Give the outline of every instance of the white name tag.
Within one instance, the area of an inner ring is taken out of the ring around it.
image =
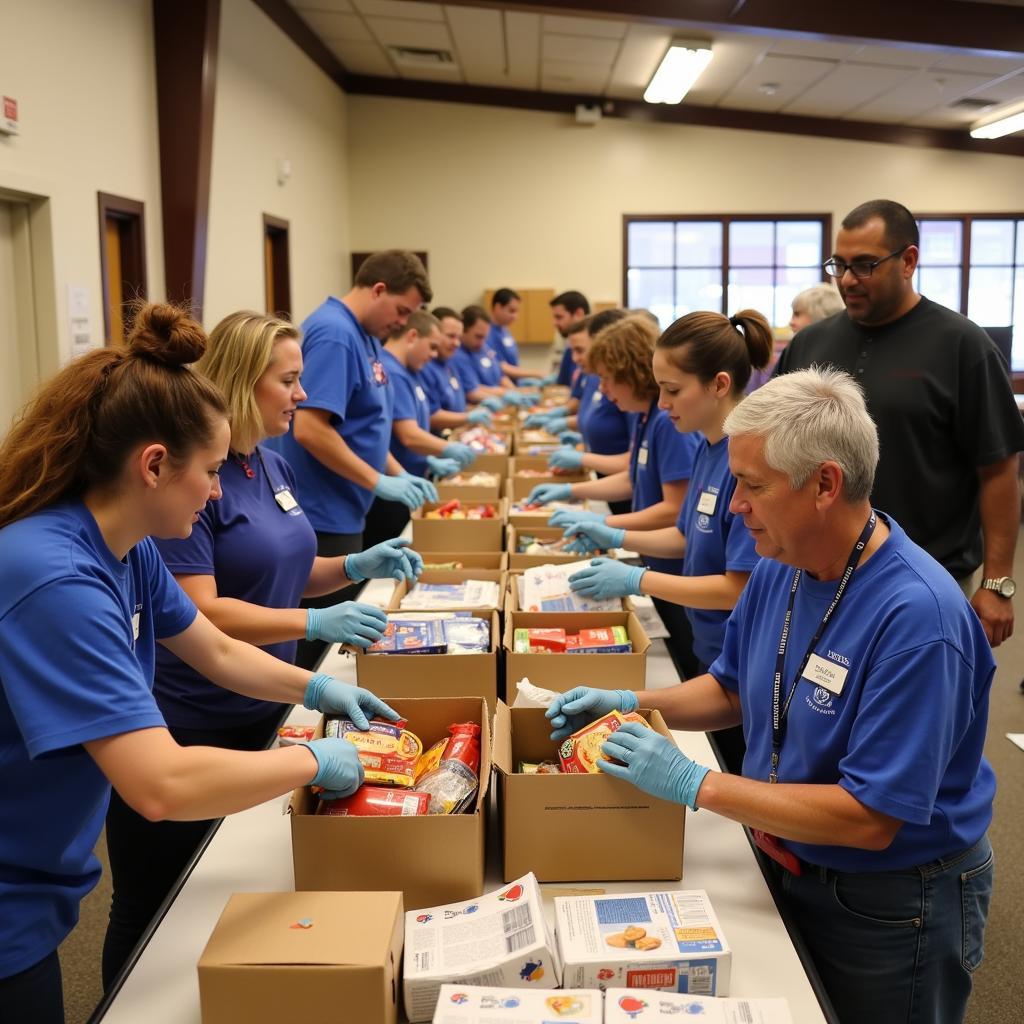
[[[276,502],[283,511],[288,512],[298,507],[298,503],[290,491],[287,487],[276,492],[274,496]]]
[[[697,511],[702,514],[713,515],[716,509],[718,495],[710,492],[704,491],[701,495],[697,505]]]
[[[481,359],[481,365],[485,368],[489,368],[492,366],[492,362],[489,357],[485,357]]]
[[[849,670],[835,663],[816,654],[812,654],[803,673],[804,678],[836,695],[840,696]]]
[[[453,375],[449,379],[450,387],[454,390],[459,390],[460,385],[459,384],[458,378]]]
[[[415,393],[418,400],[422,402],[426,402],[426,395],[421,385],[415,385]]]
[[[648,449],[645,444],[641,448],[638,454],[638,464],[641,466],[646,466],[648,459]]]
[[[510,335],[508,335],[503,338],[503,342],[506,347],[511,348],[515,346],[515,339]]]
[[[603,394],[599,391],[595,391],[592,397],[592,404],[597,404],[601,402],[603,398]]]
[[[133,641],[137,641],[140,631],[140,626],[141,612],[136,612],[132,617]]]

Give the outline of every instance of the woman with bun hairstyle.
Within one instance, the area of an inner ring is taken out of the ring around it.
[[[193,368],[223,392],[230,415],[230,453],[219,473],[221,497],[207,502],[188,538],[155,539],[157,548],[179,585],[209,620],[228,635],[259,646],[282,661],[293,663],[300,638],[367,647],[382,635],[387,616],[375,606],[348,601],[322,608],[298,608],[299,600],[342,590],[351,584],[372,577],[416,579],[421,561],[404,540],[388,540],[364,552],[332,557],[316,557],[316,534],[303,512],[292,469],[283,458],[260,442],[287,432],[298,403],[306,397],[300,382],[303,364],[298,329],[286,321],[246,310],[228,315],[211,332],[205,352]],[[107,837],[114,894],[103,956],[104,985],[108,987],[213,823],[209,820],[151,822],[113,792],[107,818]],[[168,650],[157,647],[154,696],[174,740],[182,746],[205,745],[240,750],[265,749],[286,706],[231,692],[214,684]]]
[[[313,676],[217,629],[174,582],[149,536],[188,538],[209,498],[220,496],[218,474],[228,454],[230,431],[225,400],[216,387],[188,367],[202,356],[207,341],[199,325],[169,305],[141,309],[127,346],[95,350],[72,362],[41,388],[0,445],[0,765],[0,1006],[6,1019],[46,1024],[64,1020],[57,947],[77,921],[79,901],[96,883],[101,869],[92,852],[103,825],[112,784],[128,805],[148,819],[194,820],[222,816],[315,782],[330,792],[353,792],[363,776],[354,747],[343,740],[324,739],[293,747],[253,752],[176,744],[152,693],[156,640],[215,683],[259,700],[302,703],[311,708],[347,714],[365,729],[368,715],[398,716],[372,694],[323,675]]]

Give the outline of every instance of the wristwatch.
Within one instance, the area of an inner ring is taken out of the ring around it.
[[[1009,599],[1014,596],[1016,589],[1015,581],[1010,576],[1003,576],[1003,577],[983,579],[981,586],[985,589],[993,591],[1003,598]]]

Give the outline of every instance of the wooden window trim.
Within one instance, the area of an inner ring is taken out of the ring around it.
[[[110,339],[111,329],[109,303],[110,286],[106,239],[106,223],[109,216],[119,219],[132,219],[138,223],[137,251],[133,254],[140,271],[142,299],[148,295],[148,272],[146,258],[145,227],[145,207],[143,202],[98,191],[98,220],[101,266],[101,302],[104,320],[104,339]]]

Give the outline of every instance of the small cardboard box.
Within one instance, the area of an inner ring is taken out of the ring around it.
[[[296,1020],[325,1020],[338,1007],[344,1007],[344,1018],[366,1024],[395,1024],[398,1018],[397,991],[403,944],[404,910],[400,891],[337,892],[311,891],[280,893],[236,893],[231,896],[197,964],[202,1024],[276,1024]]]
[[[432,1024],[490,1024],[496,1019],[495,1011],[514,1011],[514,1024],[552,1024],[559,1020],[570,1020],[576,1024],[603,1024],[604,998],[600,990],[569,990],[545,991],[446,984],[441,987]]]
[[[503,570],[508,568],[508,556],[506,552],[462,552],[425,550],[416,549],[423,559],[425,565],[445,565],[449,563],[461,563],[464,569],[480,569]]]
[[[495,517],[485,519],[428,519],[425,514],[438,508],[444,503],[428,503],[411,512],[412,536],[412,547],[416,550],[499,552],[503,550],[504,522],[507,517],[507,502],[504,498],[490,503],[495,506]]]
[[[674,1024],[693,1016],[700,1016],[703,1024],[793,1024],[787,1000],[782,998],[766,998],[750,999],[720,998],[662,992],[656,998],[635,989],[611,988],[606,991],[605,1024],[630,1024],[639,1020],[646,1022],[669,1021]],[[461,1024],[463,1018],[451,1017],[453,1024]]]
[[[437,480],[435,486],[441,503],[454,499],[459,499],[464,504],[471,504],[489,502],[495,502],[502,497],[505,486],[505,480],[499,473],[494,473],[495,481],[492,485],[451,483],[445,480]],[[477,470],[475,466],[463,473],[468,476]]]
[[[363,817],[316,815],[317,799],[306,786],[295,790],[289,803],[295,884],[296,889],[377,890],[402,890],[406,909],[475,898],[484,891],[485,821],[491,745],[488,705],[480,698],[448,698],[389,699],[389,704],[409,722],[407,727],[423,741],[424,749],[446,735],[450,724],[469,721],[480,724],[481,774],[474,812],[454,815]],[[322,719],[316,736],[324,735]]]
[[[472,465],[472,469],[485,472],[497,473],[504,480],[508,474],[508,462],[511,456],[511,441],[509,437],[509,450],[504,453],[478,453]]]
[[[546,526],[543,517],[536,517],[537,525],[509,525],[507,532],[507,544],[509,556],[509,569],[520,570],[546,564],[555,564],[580,560],[581,555],[574,553],[553,552],[540,554],[529,554],[517,552],[520,535],[527,534],[544,543],[548,543],[559,540],[564,536],[563,528]],[[522,523],[522,519],[516,518],[516,524]]]
[[[488,619],[490,623],[490,650],[485,653],[446,654],[367,654],[361,649],[356,650],[356,676],[358,684],[384,698],[461,697],[476,697],[487,701],[492,708],[498,696],[498,662],[501,645],[500,622],[497,611],[473,610],[474,617]],[[416,611],[409,611],[410,616],[416,616]]]
[[[512,501],[527,497],[536,485],[548,483],[564,483],[569,484],[591,480],[591,474],[585,470],[555,473],[549,468],[547,456],[515,455],[509,461],[509,478],[506,489],[506,494]],[[543,475],[521,475],[523,470],[543,471]]]
[[[459,570],[423,570],[416,582],[437,584],[456,583],[463,583],[470,580],[476,580],[494,582],[498,587],[498,596],[495,603],[490,605],[458,605],[439,602],[433,607],[437,610],[470,609],[482,612],[501,611],[504,606],[504,596],[507,589],[506,573],[498,569],[467,568]],[[386,610],[391,613],[401,611],[401,601],[409,592],[412,586],[408,580],[404,579],[396,583]]]
[[[499,701],[495,715],[493,749],[499,789],[504,879],[511,880],[531,868],[541,881],[640,880],[678,879],[682,876],[685,806],[648,796],[629,783],[601,773],[580,775],[518,773],[519,763],[558,759],[557,744],[550,739],[551,727],[541,708],[511,708]],[[659,733],[670,735],[660,712],[644,710],[640,712]]]
[[[719,997],[728,995],[732,954],[705,890],[676,890],[555,898],[556,930],[560,954],[564,960],[564,984],[574,987],[596,987],[599,982],[608,987],[657,990]]]
[[[588,685],[600,688],[640,690],[645,689],[647,652],[651,643],[634,613],[628,612],[558,613],[506,611],[503,644],[506,662],[506,679],[513,683],[527,676],[537,686],[563,693],[577,685]],[[567,632],[612,625],[625,626],[632,645],[632,652],[592,654],[515,653],[513,640],[515,628],[564,628]]]
[[[506,585],[503,609],[506,613],[514,611],[525,610],[521,598],[525,569],[506,572]],[[622,598],[617,601],[616,611],[624,610],[629,611],[633,610],[628,598]],[[582,560],[577,555],[577,561]]]

